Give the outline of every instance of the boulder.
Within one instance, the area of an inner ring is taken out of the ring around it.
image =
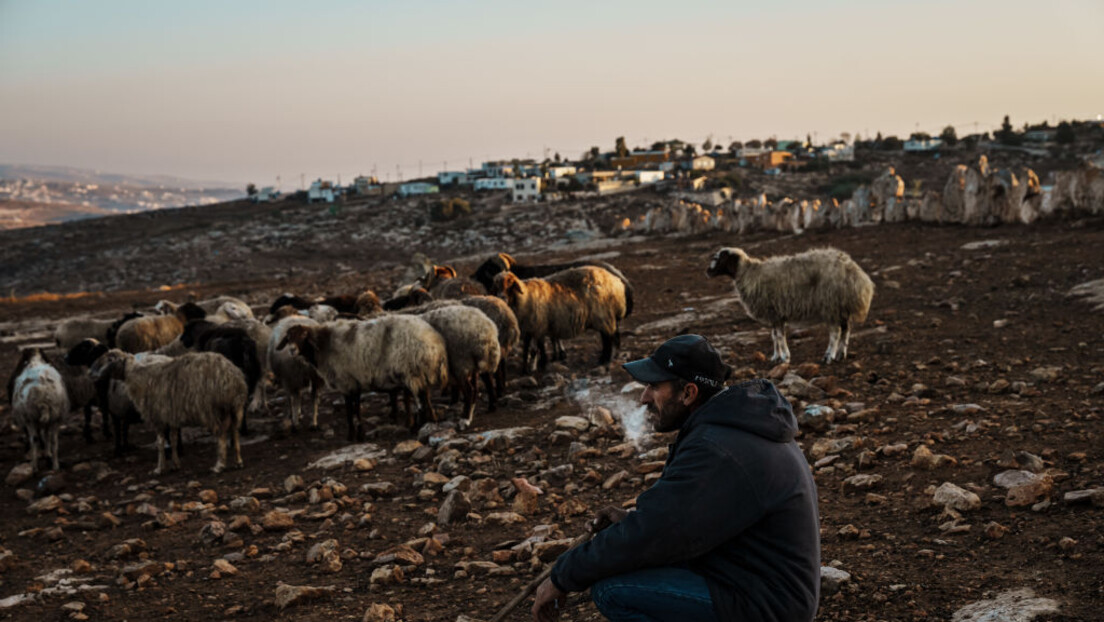
[[[981,501],[978,495],[949,482],[944,482],[935,492],[932,500],[934,505],[950,508],[961,512],[975,510],[981,507]]]
[[[275,592],[275,603],[279,610],[283,610],[289,607],[294,606],[332,594],[337,590],[335,586],[318,587],[310,586],[300,586],[285,584],[281,582],[277,586]]]

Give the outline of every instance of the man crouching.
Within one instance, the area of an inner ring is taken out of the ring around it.
[[[814,620],[819,596],[820,547],[816,487],[807,461],[794,440],[797,424],[789,403],[768,380],[759,379],[724,388],[729,371],[716,350],[700,335],[682,335],[666,341],[650,357],[625,364],[623,369],[646,386],[642,396],[659,432],[679,430],[660,479],[637,498],[635,511],[606,507],[588,525],[595,537],[558,558],[550,577],[538,587],[532,613],[537,622],[554,620],[568,593],[589,589],[601,614],[613,621],[760,621],[793,622]]]

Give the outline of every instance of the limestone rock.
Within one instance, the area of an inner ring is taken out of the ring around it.
[[[1029,587],[1017,590],[1005,592],[993,599],[972,603],[954,612],[952,616],[952,622],[988,622],[992,621],[1011,622],[1030,622],[1040,615],[1058,613],[1059,607],[1058,602],[1051,599],[1037,598]]]
[[[950,482],[944,482],[936,491],[933,497],[933,504],[938,506],[947,507],[961,512],[966,511],[975,510],[981,507],[981,502],[980,497],[976,494],[961,488]]]
[[[579,432],[584,432],[588,430],[591,424],[586,418],[574,416],[566,415],[560,417],[555,420],[555,426],[559,429],[573,430]]]
[[[404,574],[400,567],[396,565],[389,565],[376,568],[371,574],[370,579],[370,584],[377,585],[375,584],[386,585],[402,583],[405,581]]]
[[[213,564],[214,569],[222,575],[235,575],[239,572],[237,568],[227,560],[221,558],[215,560]]]
[[[277,586],[275,592],[275,605],[281,610],[332,594],[337,590],[335,586],[318,587],[310,586],[300,586],[285,584],[281,582]]]
[[[31,479],[34,474],[32,470],[32,465],[28,462],[15,465],[10,471],[5,480],[8,485],[14,486],[18,486]]]
[[[507,525],[521,523],[525,523],[525,518],[516,512],[499,512],[488,514],[484,519],[486,523],[494,525]]]
[[[913,468],[928,470],[932,470],[944,466],[957,464],[957,460],[950,456],[942,454],[934,454],[926,445],[920,444],[914,452],[910,463]]]
[[[462,520],[472,509],[471,502],[465,493],[460,490],[452,490],[448,495],[438,510],[437,521],[438,525],[447,525],[458,520]]]
[[[1010,487],[1005,502],[1008,507],[1020,507],[1033,505],[1049,497],[1054,485],[1053,478],[1048,475],[1039,475],[1031,474],[1031,478]]]
[[[857,474],[844,480],[843,484],[845,489],[865,490],[873,488],[879,485],[883,481],[883,476],[878,474]]]
[[[820,569],[821,583],[821,592],[823,596],[829,596],[835,594],[841,589],[842,585],[850,581],[851,577],[850,573],[830,566],[822,566]]]

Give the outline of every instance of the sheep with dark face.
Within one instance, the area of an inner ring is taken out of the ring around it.
[[[234,467],[242,467],[238,429],[248,397],[246,383],[241,371],[223,356],[212,352],[189,353],[177,358],[160,361],[141,363],[132,355],[119,350],[112,350],[99,358],[90,370],[94,378],[110,377],[125,382],[126,388],[138,411],[157,431],[158,462],[154,474],[162,474],[165,469],[164,446],[167,434],[172,443],[172,460],[174,468],[180,468],[178,448],[179,429],[188,426],[202,426],[218,437],[218,453],[213,472],[218,473],[226,468],[228,443],[234,450]]]
[[[726,275],[732,278],[741,303],[750,317],[770,327],[773,347],[772,361],[790,361],[790,353],[786,339],[787,322],[814,322],[827,324],[829,331],[829,345],[824,357],[825,362],[842,361],[846,356],[852,326],[865,320],[876,288],[867,274],[845,252],[832,248],[817,249],[790,256],[777,256],[764,259],[752,258],[740,248],[722,248],[714,253],[707,270],[708,277]]]
[[[601,335],[602,347],[599,364],[607,364],[612,360],[613,349],[620,341],[619,324],[628,312],[628,292],[623,281],[605,269],[593,266],[586,266],[560,271],[546,278],[519,279],[514,273],[502,272],[495,277],[493,291],[507,302],[516,315],[521,334],[523,354],[523,369],[529,369],[529,345],[535,341],[538,345],[540,369],[544,367],[547,360],[542,341],[546,337],[552,339],[568,339],[578,336],[588,329],[596,330]]]
[[[316,369],[330,387],[344,395],[345,401],[349,440],[362,440],[364,435],[360,417],[361,392],[369,390],[385,391],[404,390],[421,399],[423,415],[437,421],[429,395],[431,390],[443,388],[448,380],[448,353],[442,336],[422,318],[404,315],[386,315],[365,321],[341,320],[316,326],[292,325],[276,348],[294,347],[293,353],[301,356]],[[410,428],[415,426],[415,421],[409,421]]]
[[[134,447],[129,442],[129,429],[131,425],[141,423],[141,417],[126,390],[124,382],[105,376],[92,379],[91,369],[100,358],[109,352],[110,348],[94,339],[86,339],[72,348],[65,356],[65,362],[74,367],[86,369],[86,374],[90,379],[95,389],[98,402],[106,427],[108,420],[113,431],[114,445],[114,455],[119,456]],[[165,362],[172,359],[167,356],[149,352],[135,354],[135,360],[140,364],[148,362]]]
[[[61,374],[49,364],[36,347],[24,350],[8,384],[8,392],[12,405],[13,423],[27,433],[33,474],[38,472],[38,438],[43,438],[47,454],[51,457],[53,470],[59,470],[58,432],[63,419],[70,407]]]
[[[267,355],[268,367],[273,374],[276,384],[285,390],[288,395],[292,430],[298,430],[303,408],[302,391],[308,388],[311,390],[311,429],[317,429],[318,422],[319,395],[324,383],[316,370],[301,357],[293,355],[287,348],[282,349],[278,348],[292,326],[307,326],[318,327],[319,323],[309,318],[297,315],[293,315],[282,319],[272,328],[267,347]]]
[[[456,270],[450,266],[433,266],[422,279],[422,286],[436,299],[455,299],[470,295],[486,295],[486,288],[479,283],[471,279],[458,276]]]

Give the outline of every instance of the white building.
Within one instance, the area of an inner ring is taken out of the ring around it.
[[[537,177],[530,177],[526,178],[512,179],[512,199],[514,203],[527,202],[535,202],[540,200],[541,180]]]
[[[439,193],[439,186],[425,182],[410,182],[401,185],[399,189],[399,194],[404,197],[416,195]]]
[[[267,186],[269,187],[263,187],[252,196],[252,201],[255,203],[274,201],[281,194],[273,188],[275,187]]]
[[[633,171],[633,175],[638,183],[642,185],[656,183],[663,180],[665,177],[665,172],[660,170],[638,170]]]
[[[916,152],[933,151],[939,149],[943,141],[939,138],[928,138],[930,139],[918,140],[909,140],[904,142],[904,151],[909,152]]]
[[[442,171],[437,174],[438,183],[443,186],[450,185],[466,185],[471,183],[468,172],[464,171]]]
[[[495,178],[486,178],[476,179],[474,183],[474,190],[508,190],[512,188],[513,179],[509,178],[493,177]]]
[[[711,156],[700,155],[691,159],[685,167],[691,170],[713,170],[715,167],[715,161]]]
[[[547,177],[550,179],[557,179],[575,174],[577,170],[575,166],[563,165],[552,165],[547,168]]]
[[[820,155],[830,161],[854,161],[854,149],[853,145],[848,145],[844,143],[835,143],[826,147],[820,151]]]
[[[332,182],[319,179],[312,183],[308,191],[308,202],[318,202],[333,203],[335,199],[335,194]]]

